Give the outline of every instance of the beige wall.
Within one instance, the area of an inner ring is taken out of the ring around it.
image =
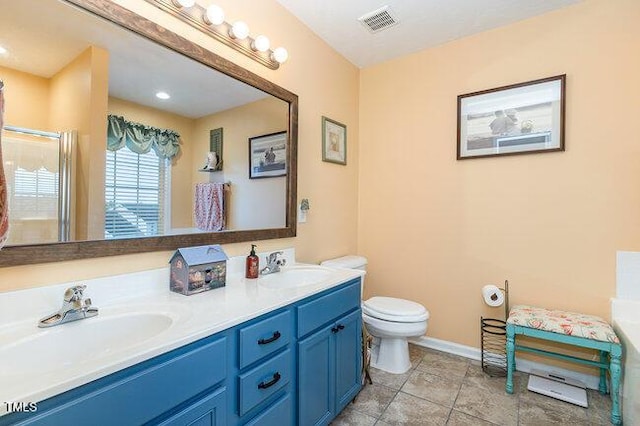
[[[49,126],[59,131],[76,130],[78,134],[76,178],[76,238],[80,240],[93,239],[101,239],[104,235],[104,188],[106,129],[105,119],[107,108],[108,86],[108,52],[101,48],[89,47],[52,77],[50,87]]]
[[[210,178],[231,182],[226,228],[234,230],[248,229],[276,228],[285,226],[286,210],[286,184],[285,177],[279,177],[260,179],[249,179],[249,165],[248,138],[288,130],[288,104],[274,97],[270,97],[265,99],[198,119],[194,131],[195,153],[196,165],[199,158],[204,163],[209,147],[209,133],[211,129],[223,127],[223,171],[212,176],[208,173],[199,172],[193,168],[194,182],[208,182]]]
[[[359,250],[371,261],[365,287],[367,295],[389,295],[413,299],[425,305],[431,313],[428,336],[479,347],[479,316],[502,317],[502,310],[484,307],[479,291],[484,284],[511,281],[511,302],[572,310],[609,317],[609,298],[615,294],[615,250],[640,250],[640,141],[635,125],[640,107],[640,25],[640,3],[635,0],[589,0],[574,6],[362,70],[360,90],[360,167]],[[456,161],[456,97],[461,94],[566,73],[566,152]]]
[[[168,112],[116,98],[110,97],[108,109],[109,114],[122,115],[128,120],[160,128],[164,128],[173,130],[180,134],[180,151],[177,157],[172,161],[171,172],[171,227],[191,227],[193,222],[192,215],[192,201],[190,196],[192,184],[192,171],[194,167],[192,153],[194,148],[193,129],[196,120]]]
[[[89,229],[87,239],[104,239],[105,197],[104,192],[105,184],[106,149],[107,130],[106,119],[108,103],[109,67],[109,51],[96,47],[91,47],[91,92],[89,108],[90,130],[89,138],[91,167],[89,173],[89,180],[91,184],[89,192],[89,206],[88,211]]]
[[[0,80],[3,80],[5,84],[5,112],[4,121],[6,125],[49,131],[48,123],[49,101],[49,79],[5,67],[0,67]]]
[[[299,224],[297,238],[257,242],[261,251],[285,247],[296,247],[299,259],[306,261],[318,261],[338,254],[356,251],[357,214],[358,130],[358,91],[359,70],[330,48],[310,30],[290,14],[274,0],[220,0],[215,2],[225,9],[229,20],[243,19],[250,24],[252,34],[267,33],[273,44],[286,46],[291,58],[278,70],[270,70],[170,16],[143,0],[117,0],[120,4],[156,21],[211,50],[297,94],[300,100],[299,128],[298,181],[298,198],[310,198],[311,206],[307,224]],[[87,278],[164,267],[171,255],[167,251],[144,254],[0,269],[0,291],[56,283],[81,280]],[[349,150],[348,165],[342,166],[321,161],[321,118],[323,114],[348,125]],[[247,254],[250,246],[249,242],[224,246],[229,255]]]

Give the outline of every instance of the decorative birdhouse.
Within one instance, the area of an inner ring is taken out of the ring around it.
[[[228,258],[224,252],[220,245],[209,245],[207,246],[181,248],[176,251],[170,260],[170,290],[185,295],[189,295],[225,286],[226,282],[226,262]]]

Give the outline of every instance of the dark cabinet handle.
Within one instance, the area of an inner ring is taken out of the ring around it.
[[[332,327],[331,331],[334,333],[337,333],[345,328],[345,326],[341,324],[340,324],[335,327]]]
[[[272,386],[278,382],[282,376],[277,372],[273,374],[273,379],[268,382],[262,382],[258,384],[258,389],[266,389]]]
[[[272,337],[267,339],[259,339],[258,342],[259,345],[263,345],[271,343],[277,340],[281,337],[281,333],[279,331],[275,331]]]

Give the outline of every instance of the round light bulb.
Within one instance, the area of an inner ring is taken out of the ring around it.
[[[229,34],[231,37],[239,40],[243,40],[247,38],[249,34],[249,27],[245,22],[241,21],[236,21],[230,29]]]
[[[8,53],[7,49],[2,46],[0,46],[0,55],[3,55]]]
[[[205,18],[205,22],[210,25],[220,25],[224,22],[225,16],[224,12],[222,8],[213,4],[207,7],[206,12],[204,16]]]
[[[173,0],[173,3],[177,6],[183,8],[181,7],[188,8],[193,7],[195,4],[195,0]]]
[[[271,54],[272,59],[281,64],[285,62],[288,58],[288,53],[286,49],[282,47],[278,47],[273,51],[272,56]]]
[[[252,49],[257,50],[255,51],[265,52],[269,49],[270,45],[270,41],[269,40],[266,36],[262,35],[258,35],[254,40],[251,45]]]
[[[168,93],[161,91],[156,93],[156,97],[162,100],[165,100],[170,99],[170,95]]]

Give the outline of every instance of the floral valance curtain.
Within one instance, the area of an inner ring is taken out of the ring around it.
[[[143,154],[149,152],[152,148],[160,158],[164,158],[171,159],[179,153],[179,134],[172,130],[156,128],[142,124],[129,121],[122,116],[108,115],[107,142],[107,149],[111,151],[116,151],[126,146],[132,151],[139,154]]]

